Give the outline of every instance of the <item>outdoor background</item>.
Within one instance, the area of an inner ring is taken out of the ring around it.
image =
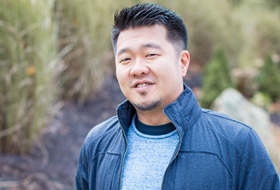
[[[110,36],[115,11],[124,7],[148,1],[136,0],[0,0],[0,189],[9,189],[13,190],[24,189],[33,190],[37,189],[64,190],[75,189],[75,174],[81,145],[90,129],[100,122],[114,115],[117,105],[125,99],[120,90],[115,76],[114,55],[111,45]],[[148,3],[159,3],[177,12],[184,20],[187,27],[189,37],[188,48],[191,59],[190,68],[184,81],[194,92],[200,105],[205,108],[223,112],[253,127],[261,138],[278,172],[280,172],[280,35],[280,0],[176,0],[172,1],[152,0]]]

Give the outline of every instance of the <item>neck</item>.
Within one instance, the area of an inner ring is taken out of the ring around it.
[[[167,117],[162,110],[157,112],[151,112],[136,110],[139,121],[147,125],[161,125],[166,124],[171,122]]]

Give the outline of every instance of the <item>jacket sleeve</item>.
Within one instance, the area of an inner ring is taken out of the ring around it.
[[[249,189],[276,190],[280,189],[279,184],[279,178],[272,162],[263,144],[258,136],[255,131],[251,129],[244,144],[243,150],[241,154],[241,158],[240,162],[238,178],[237,180],[238,188],[236,189]]]
[[[86,149],[85,143],[84,143],[81,150],[79,158],[78,167],[77,165],[76,180],[76,189],[79,190],[89,190],[88,171],[88,157]]]

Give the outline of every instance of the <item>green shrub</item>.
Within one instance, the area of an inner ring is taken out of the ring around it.
[[[271,99],[274,103],[275,102],[280,98],[280,72],[278,66],[275,64],[270,55],[267,55],[265,58],[263,67],[262,68],[258,77],[259,91],[264,93],[268,95]]]
[[[54,82],[55,74],[57,69],[55,69],[56,39],[53,31],[52,12],[52,1],[38,1],[31,3],[31,0],[1,0],[0,3],[0,152],[23,153],[28,152],[41,130],[46,124],[47,119],[47,114],[50,110],[56,93]]]
[[[253,96],[250,101],[254,104],[267,110],[269,110],[269,106],[270,107],[272,102],[270,96],[265,93],[257,92],[253,95]]]
[[[210,108],[211,105],[214,100],[219,96],[221,92],[227,88],[233,87],[233,84],[228,60],[225,52],[222,48],[218,48],[214,54],[212,59],[208,62],[204,68],[203,85],[202,93],[202,97],[200,101],[201,106],[205,108]]]
[[[237,6],[241,4],[243,1],[244,0],[228,0],[233,6]]]

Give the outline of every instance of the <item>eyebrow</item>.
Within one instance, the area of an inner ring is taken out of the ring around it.
[[[119,52],[118,50],[117,56],[119,56],[119,55],[129,51],[132,51],[128,48],[125,48],[121,49]]]
[[[160,45],[153,43],[149,43],[142,45],[142,47],[140,48],[146,49],[144,48],[149,48],[162,49]],[[131,51],[131,49],[129,48],[124,48],[122,49],[117,52],[117,56],[119,56],[121,54]]]
[[[161,49],[161,46],[157,44],[153,43],[148,43],[146,44],[145,44],[141,47],[144,48],[150,48]]]

